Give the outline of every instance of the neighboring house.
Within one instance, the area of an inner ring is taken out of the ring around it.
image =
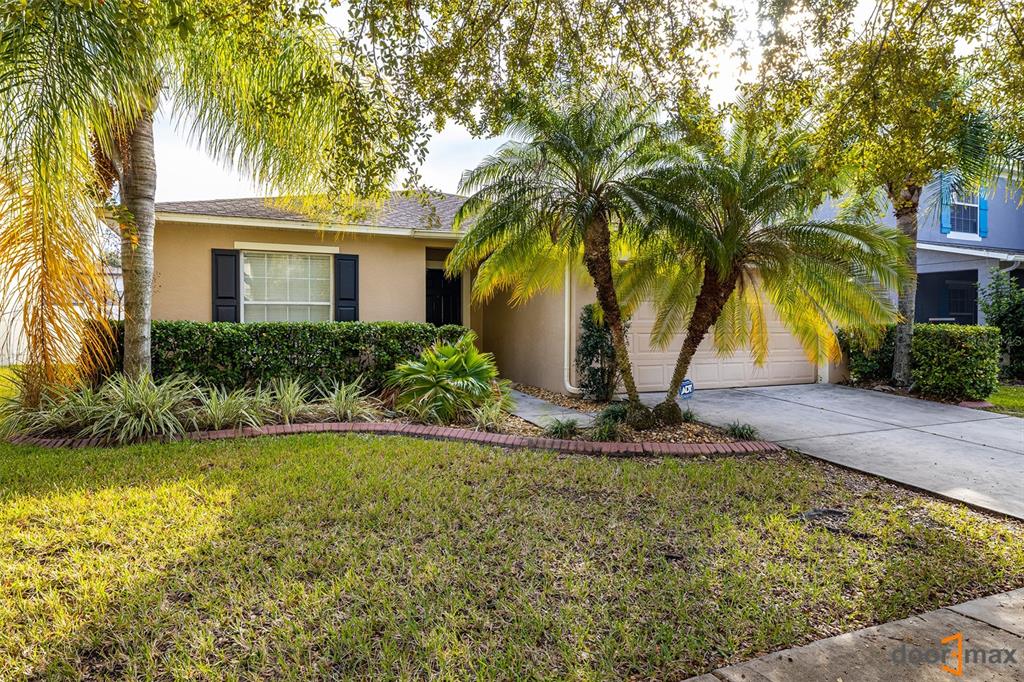
[[[948,202],[935,201],[936,182],[931,188],[931,195],[923,198],[918,234],[918,286],[915,317],[916,322],[953,322],[961,324],[984,324],[984,315],[979,306],[979,289],[990,282],[992,269],[1011,270],[1024,283],[1024,214],[1019,193],[1006,194],[1005,183],[1001,182],[997,188],[971,197],[949,196]],[[939,209],[927,208],[938,203]]]
[[[968,324],[984,324],[984,315],[979,306],[979,289],[990,282],[993,268],[1014,271],[1024,284],[1024,214],[1020,194],[1007,194],[1002,180],[996,189],[983,192],[980,196],[960,197],[946,191],[947,201],[941,199],[940,182],[936,181],[925,189],[921,198],[918,220],[917,267],[918,279],[914,321]],[[828,202],[815,212],[815,217],[822,219],[834,218],[838,211],[834,202]],[[887,206],[883,223],[896,226],[891,207]]]
[[[513,308],[502,295],[482,305],[470,304],[471,272],[447,280],[443,273],[443,260],[460,235],[451,230],[452,220],[463,198],[445,194],[426,207],[419,199],[396,194],[366,219],[352,224],[325,226],[257,199],[157,203],[153,319],[182,319],[202,321],[389,320],[463,324],[475,330],[484,349],[494,353],[503,377],[557,391],[566,391],[576,380],[572,367],[581,306],[594,300],[593,288],[573,281],[563,291],[540,294],[524,305]],[[808,361],[798,341],[772,319],[769,362],[757,368],[747,352],[721,357],[706,342],[695,357],[690,375],[699,388],[816,382],[820,368]],[[639,389],[658,392],[668,385],[680,343],[679,339],[663,351],[649,347],[653,311],[643,307],[634,317],[629,331]]]
[[[16,365],[28,361],[28,351],[23,326],[24,307],[22,301],[15,295],[8,294],[6,298],[0,302],[0,366]],[[121,303],[123,295],[123,280],[120,267],[108,267],[106,273],[111,285],[112,300],[107,303],[107,315],[112,319],[122,318]]]

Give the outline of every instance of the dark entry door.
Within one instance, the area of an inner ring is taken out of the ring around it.
[[[461,275],[450,279],[445,277],[444,270],[429,268],[426,272],[426,321],[435,325],[452,324],[462,324]]]

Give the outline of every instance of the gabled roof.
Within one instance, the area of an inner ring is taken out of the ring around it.
[[[456,195],[436,192],[425,199],[421,196],[395,192],[378,207],[373,208],[365,217],[345,221],[350,225],[408,230],[428,230],[442,232],[450,231],[455,214],[466,198]],[[158,202],[155,207],[158,214],[170,214],[181,216],[219,217],[260,221],[284,221],[304,223],[313,222],[308,216],[272,205],[273,198],[253,197],[249,198],[170,202]]]

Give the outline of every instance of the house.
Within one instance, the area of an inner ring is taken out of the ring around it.
[[[579,315],[584,304],[594,301],[592,288],[567,276],[564,290],[542,294],[516,308],[501,296],[479,306],[470,301],[471,272],[449,279],[443,274],[443,261],[460,235],[450,228],[462,197],[442,194],[429,202],[396,193],[362,220],[327,227],[258,198],[158,203],[155,228],[153,318],[205,321],[390,320],[464,324],[475,331],[484,349],[494,353],[503,377],[560,392],[572,389],[575,379],[573,364]],[[705,342],[694,359],[690,376],[699,388],[808,383],[827,378],[827,370],[809,362],[798,341],[773,318],[771,325],[769,361],[758,368],[745,351],[722,358]],[[638,388],[647,391],[663,391],[670,379],[681,339],[662,351],[649,345],[654,312],[643,307],[633,318],[629,333]]]
[[[1024,211],[1020,207],[1021,193],[1007,193],[1005,182],[1001,181],[997,188],[968,197],[960,197],[947,190],[943,199],[940,181],[935,181],[923,190],[919,208],[917,250],[917,290],[915,302],[915,322],[984,324],[984,315],[979,304],[979,289],[990,282],[993,268],[1011,271],[1024,284]],[[838,212],[837,204],[829,201],[814,212],[817,219],[834,219]],[[887,205],[881,222],[895,227],[891,205]]]
[[[922,200],[922,208],[919,216],[917,266],[918,276],[915,322],[953,322],[963,324],[983,324],[985,320],[978,301],[979,288],[989,283],[993,269],[1009,270],[1024,283],[1024,210],[1020,209],[1021,197],[1019,193],[1007,193],[1005,183],[1000,180],[999,187],[967,198],[948,194],[947,200],[935,202],[936,182]],[[938,204],[940,209],[929,208]]]

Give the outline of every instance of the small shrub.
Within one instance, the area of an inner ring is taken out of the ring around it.
[[[616,424],[621,424],[625,422],[627,416],[629,404],[626,402],[614,402],[607,405],[597,418],[597,422],[608,422]]]
[[[681,415],[683,423],[693,423],[697,422],[697,416],[691,408],[687,408],[686,410],[683,410]]]
[[[980,306],[986,317],[986,324],[999,328],[1000,332],[1002,351],[1007,360],[1007,365],[1003,368],[1007,377],[1013,379],[1024,379],[1024,287],[1009,273],[994,269],[991,282],[980,289]]]
[[[598,420],[590,431],[591,440],[605,442],[612,442],[620,440],[621,436],[621,424],[611,421],[604,421]]]
[[[750,424],[746,424],[735,421],[727,426],[724,430],[726,434],[739,440],[756,440],[758,437],[758,430]]]
[[[220,387],[201,392],[200,403],[197,412],[197,424],[203,428],[216,430],[246,427],[258,427],[262,425],[266,410],[264,401],[255,391],[247,389],[237,389],[232,392]]]
[[[309,400],[312,392],[307,384],[296,378],[290,379],[276,379],[272,381],[269,393],[271,411],[276,420],[287,425],[315,417],[316,410]]]
[[[657,425],[657,421],[652,410],[642,403],[628,403],[625,423],[631,428],[640,431],[651,429]]]
[[[878,338],[871,339],[858,332],[840,331],[838,337],[842,348],[847,358],[849,379],[852,384],[860,384],[879,381],[890,381],[892,374],[895,345],[895,325],[888,325],[880,334]]]
[[[101,392],[89,386],[70,386],[58,385],[47,389],[43,394],[39,409],[26,414],[25,430],[40,434],[78,434],[88,429],[96,421],[107,406],[105,399]]]
[[[964,400],[984,400],[994,391],[998,384],[1000,353],[1000,332],[996,327],[943,324],[916,324],[914,330],[911,352],[912,360],[912,374],[915,388],[924,395],[957,401]]]
[[[322,385],[320,390],[323,397],[321,403],[327,415],[332,419],[343,422],[360,421],[369,421],[379,417],[379,409],[374,400],[364,393],[362,378],[352,382],[346,383],[336,381],[329,385]]]
[[[482,405],[472,409],[470,415],[470,420],[474,428],[481,431],[494,432],[499,431],[503,426],[508,415],[508,411],[504,409],[499,401],[488,401]]]
[[[672,426],[677,425],[683,422],[683,416],[682,411],[677,402],[673,400],[668,402],[664,401],[658,403],[653,410],[653,416],[657,423],[668,426]]]
[[[93,423],[79,435],[97,437],[106,442],[121,444],[137,442],[157,438],[168,438],[180,436],[195,426],[195,407],[201,393],[192,381],[182,376],[172,377],[156,383],[149,374],[134,378],[124,374],[115,374],[103,385],[99,392],[100,401]]]
[[[619,374],[610,329],[600,319],[600,307],[596,304],[589,304],[583,307],[579,320],[580,328],[575,360],[579,386],[584,397],[597,401],[608,401],[613,397]]]
[[[427,423],[450,424],[468,420],[471,412],[491,399],[498,373],[492,354],[479,351],[475,345],[475,335],[470,332],[454,343],[439,343],[423,351],[419,358],[399,364],[389,375],[387,385],[399,390],[395,402],[398,411],[419,421]]]
[[[579,435],[580,431],[579,422],[575,419],[560,419],[554,418],[545,429],[545,435],[551,438],[564,439],[572,439]]]

